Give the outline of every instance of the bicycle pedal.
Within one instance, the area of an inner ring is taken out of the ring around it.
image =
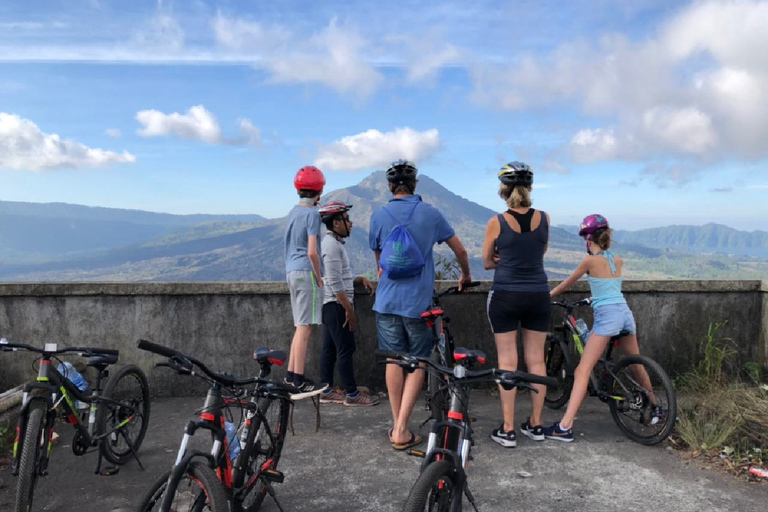
[[[261,475],[264,479],[270,482],[279,483],[283,483],[284,479],[284,474],[278,470],[272,469],[267,469],[262,472]]]
[[[407,453],[407,455],[412,456],[423,458],[425,457],[425,452],[420,450],[412,449],[410,449]]]
[[[113,476],[118,474],[120,470],[121,469],[117,466],[109,466],[111,467],[106,467],[100,470],[97,474],[101,476]]]

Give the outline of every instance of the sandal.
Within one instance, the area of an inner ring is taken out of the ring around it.
[[[402,451],[415,446],[419,445],[422,441],[421,435],[411,433],[411,436],[408,442],[402,443],[391,443],[394,450]]]
[[[392,438],[394,427],[393,427],[389,429],[388,434],[388,439],[390,443],[394,445],[395,444]]]

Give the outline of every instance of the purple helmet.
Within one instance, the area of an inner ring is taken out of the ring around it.
[[[608,229],[609,225],[607,219],[603,216],[599,214],[592,214],[583,219],[580,225],[578,236],[584,237],[586,241],[587,250],[589,253],[589,243],[592,239],[592,235],[599,230]]]

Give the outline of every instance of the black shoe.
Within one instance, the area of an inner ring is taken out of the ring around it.
[[[514,429],[507,432],[503,432],[503,423],[499,428],[492,431],[491,435],[491,439],[506,448],[512,448],[516,447],[516,434]]]
[[[521,425],[521,429],[522,433],[537,442],[545,440],[545,437],[542,425],[535,426],[531,426],[530,421],[530,417],[528,417],[526,421]]]
[[[304,379],[303,384],[297,385],[294,381],[293,385],[297,387],[301,391],[290,396],[292,400],[299,400],[320,394],[324,390],[329,387],[328,384],[323,383],[319,384],[314,383],[311,379]]]

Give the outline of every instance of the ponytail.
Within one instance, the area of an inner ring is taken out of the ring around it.
[[[512,208],[529,207],[532,205],[531,192],[531,186],[517,185],[513,186],[502,183],[499,190],[499,196],[504,199],[510,209]]]

